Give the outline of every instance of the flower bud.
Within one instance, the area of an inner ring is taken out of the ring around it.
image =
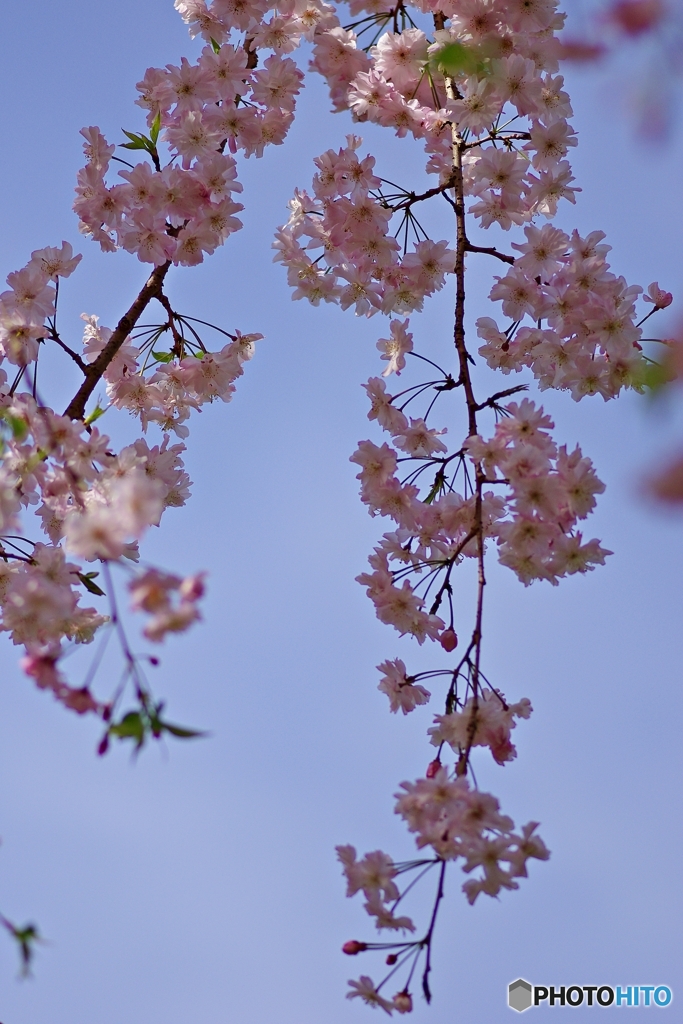
[[[410,994],[406,989],[394,995],[393,1006],[400,1014],[412,1012],[413,1007],[412,998]]]
[[[442,766],[440,761],[438,758],[429,763],[426,772],[426,778],[430,779],[435,777],[439,770]]]
[[[458,644],[458,637],[452,628],[447,628],[441,635],[439,639],[442,647],[445,651],[450,652],[456,648]]]
[[[349,940],[342,947],[342,952],[348,955],[355,955],[366,950],[367,948],[367,943],[362,942],[355,940]]]

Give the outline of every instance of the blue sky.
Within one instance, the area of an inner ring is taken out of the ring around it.
[[[343,842],[409,857],[413,844],[392,812],[395,787],[424,771],[431,711],[390,718],[374,666],[389,656],[427,665],[426,655],[379,623],[355,578],[381,530],[360,504],[350,455],[359,439],[374,436],[360,383],[380,369],[375,344],[383,324],[291,302],[283,270],[271,262],[270,242],[295,186],[309,185],[314,155],[343,143],[348,118],[331,114],[322,81],[309,79],[288,143],[243,166],[245,229],[202,267],[172,271],[168,288],[177,309],[223,325],[266,334],[230,405],[211,406],[192,421],[187,465],[194,484],[192,501],[148,537],[145,554],[175,571],[211,570],[203,625],[166,646],[153,685],[167,698],[170,719],[211,730],[211,739],[147,751],[134,765],[122,747],[101,761],[94,756],[98,728],[65,713],[23,677],[6,642],[0,723],[0,910],[18,920],[36,919],[49,942],[39,952],[33,981],[17,982],[14,949],[0,942],[0,1021],[7,1024],[135,1024],[238,1021],[242,1024],[352,1024],[374,1012],[344,999],[347,978],[380,971],[381,961],[340,955],[342,941],[371,935],[358,899],[347,901],[332,847]],[[417,999],[415,1022],[506,1020],[505,987],[519,975],[539,984],[667,984],[681,992],[680,772],[683,517],[654,510],[639,494],[641,476],[683,435],[674,402],[655,406],[634,395],[607,405],[545,393],[561,442],[581,444],[607,485],[590,531],[615,553],[605,568],[559,585],[523,588],[509,572],[493,565],[486,623],[487,674],[511,697],[529,696],[536,711],[515,733],[519,759],[503,769],[479,759],[478,779],[517,821],[539,820],[553,857],[533,867],[519,891],[468,907],[453,871],[440,924],[431,1009]],[[140,286],[145,270],[129,255],[104,256],[79,236],[71,205],[83,125],[97,124],[111,140],[143,126],[133,87],[145,70],[197,52],[169,0],[121,0],[115,5],[40,1],[5,11],[0,67],[5,158],[0,166],[1,274],[23,265],[33,249],[68,238],[85,258],[64,289],[61,323],[78,340],[83,310],[112,325]],[[583,193],[562,215],[561,226],[606,230],[616,272],[644,286],[655,280],[681,297],[680,136],[658,148],[635,137],[623,104],[624,78],[594,73],[571,80],[580,144],[572,159]],[[421,175],[419,149],[369,129],[362,132],[381,169]],[[413,323],[417,341],[449,359],[450,297],[443,294]],[[473,275],[470,316],[487,315],[491,267],[485,262]],[[105,419],[101,426],[121,441],[132,436],[132,424]],[[52,394],[60,406],[73,384],[67,373],[54,379]]]

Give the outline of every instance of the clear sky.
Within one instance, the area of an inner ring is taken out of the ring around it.
[[[381,960],[342,957],[341,943],[372,934],[359,900],[347,901],[333,849],[338,842],[410,857],[412,842],[392,812],[396,786],[425,772],[430,709],[397,720],[376,688],[378,662],[399,655],[417,667],[429,657],[379,623],[355,579],[381,529],[359,502],[351,454],[360,438],[373,437],[360,384],[380,368],[375,345],[383,324],[291,302],[283,270],[271,262],[270,242],[295,186],[309,186],[314,155],[342,144],[351,121],[330,113],[322,80],[310,78],[287,144],[243,165],[245,228],[202,267],[172,271],[168,287],[177,310],[265,336],[230,405],[209,406],[191,422],[187,467],[194,482],[192,501],[146,541],[145,554],[174,570],[210,569],[204,624],[166,646],[153,685],[168,698],[169,719],[211,730],[208,740],[151,749],[132,764],[127,748],[96,759],[97,726],[67,714],[23,677],[5,640],[0,698],[0,910],[16,920],[36,919],[49,942],[38,953],[33,981],[17,982],[14,949],[0,941],[0,1020],[5,1024],[341,1024],[373,1018],[373,1011],[344,999],[347,978],[379,973]],[[683,998],[681,947],[680,817],[683,518],[654,510],[638,493],[643,473],[683,436],[683,416],[634,396],[608,404],[545,393],[561,442],[580,443],[609,487],[589,527],[615,553],[606,567],[553,588],[539,584],[525,590],[508,571],[493,566],[485,632],[487,672],[511,698],[530,697],[536,711],[515,733],[519,759],[504,768],[477,761],[479,785],[496,793],[515,821],[539,820],[553,858],[533,865],[520,890],[468,907],[453,870],[439,928],[431,1008],[416,1000],[415,1024],[488,1024],[507,1019],[505,986],[520,975],[538,984],[668,984]],[[69,240],[86,258],[64,289],[61,328],[77,344],[84,310],[113,325],[144,280],[144,268],[130,255],[105,256],[79,236],[71,205],[83,125],[98,124],[111,141],[143,125],[133,86],[145,70],[197,52],[170,0],[120,0],[115,4],[38,0],[3,11],[0,194],[1,276],[24,264],[33,249]],[[623,108],[623,77],[590,74],[570,80],[580,144],[572,160],[582,191],[577,208],[566,206],[561,226],[606,230],[616,272],[645,286],[656,279],[683,303],[680,135],[663,148],[636,139]],[[410,176],[423,162],[417,147],[361,126],[382,174]],[[413,325],[448,360],[451,297],[444,294]],[[469,304],[471,317],[491,314],[485,298],[493,269],[483,262]],[[101,428],[124,439],[133,428],[107,415]],[[52,385],[59,405],[73,384],[66,375]]]

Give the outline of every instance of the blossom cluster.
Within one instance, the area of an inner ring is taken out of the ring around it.
[[[116,602],[110,566],[115,564],[127,578],[132,608],[149,616],[143,633],[154,642],[184,630],[200,617],[199,603],[204,591],[203,573],[183,578],[155,567],[136,568],[140,540],[150,527],[159,526],[165,508],[185,505],[191,483],[182,463],[186,445],[169,441],[171,432],[185,440],[189,415],[214,399],[228,402],[260,335],[222,332],[228,343],[210,352],[197,331],[202,321],[176,313],[162,287],[168,266],[198,264],[240,227],[236,153],[260,156],[268,143],[281,143],[291,123],[303,75],[286,54],[313,31],[325,12],[325,5],[287,6],[283,13],[264,4],[236,12],[220,1],[203,25],[207,43],[196,61],[148,69],[138,86],[138,103],[147,113],[148,134],[127,133],[126,152],[144,152],[146,160],[135,165],[122,160],[97,126],[82,129],[86,166],[79,172],[74,206],[83,233],[91,236],[107,253],[122,247],[156,269],[115,330],[100,325],[97,317],[86,313],[82,346],[68,342],[56,328],[60,282],[72,274],[81,259],[67,243],[34,251],[28,264],[7,277],[8,290],[0,295],[0,504],[0,628],[26,649],[22,664],[27,674],[73,711],[97,713],[108,725],[108,733],[142,742],[147,730],[157,736],[168,728],[150,694],[137,657],[130,651]],[[96,699],[90,691],[94,668],[81,688],[69,686],[62,672],[63,658],[72,644],[88,644],[103,627],[118,634],[126,667],[123,678],[132,681],[139,709],[116,722],[114,704]],[[43,382],[38,382],[38,357],[44,346],[59,347],[84,376],[64,416],[43,401]],[[117,452],[95,423],[109,409],[125,409],[137,419],[144,435],[152,425],[162,432],[156,443],[141,436]],[[138,328],[139,318],[152,300],[165,309],[160,323]],[[195,33],[205,4],[175,4]],[[105,381],[108,404],[86,413],[86,404],[99,380]],[[84,594],[108,598],[108,615],[85,603]],[[115,161],[124,165],[117,182],[106,180]],[[227,40],[233,30],[247,35],[235,45]],[[272,51],[258,68],[260,50]]]
[[[445,767],[439,767],[424,778],[401,784],[401,791],[396,794],[396,810],[416,837],[418,848],[430,847],[437,856],[432,860],[422,860],[398,866],[386,852],[379,850],[368,853],[359,861],[354,846],[337,846],[337,852],[347,883],[347,896],[353,896],[361,890],[366,898],[364,909],[374,918],[377,930],[413,933],[416,927],[410,917],[395,914],[396,908],[412,886],[415,880],[401,892],[396,881],[400,874],[421,870],[423,874],[440,863],[443,872],[447,863],[460,859],[465,874],[478,873],[462,885],[468,903],[474,904],[481,892],[495,898],[503,890],[518,889],[518,878],[527,876],[527,864],[530,859],[547,860],[550,852],[536,832],[538,822],[528,822],[517,833],[511,817],[500,813],[500,805],[495,797],[471,787],[467,779],[461,777],[451,778]],[[408,984],[391,999],[384,997],[380,990],[392,975],[393,971],[377,986],[367,974],[349,982],[348,999],[359,997],[369,1005],[382,1007],[388,1014],[409,1012],[414,1008]],[[381,949],[394,948],[399,951],[386,957],[390,966],[416,959],[429,938],[377,945]],[[352,940],[344,944],[343,951],[348,955],[356,955],[374,946],[369,943]]]
[[[568,120],[572,111],[562,76],[557,74],[561,47],[555,33],[565,21],[553,2],[444,4],[423,0],[415,5],[421,13],[442,18],[432,38],[414,24],[400,32],[385,32],[366,54],[352,28],[344,29],[339,24],[317,33],[312,67],[327,79],[335,110],[349,109],[357,121],[370,121],[423,141],[429,157],[428,170],[448,182],[453,175],[450,126],[454,123],[474,140],[465,157],[466,193],[478,199],[471,210],[485,228],[494,222],[505,228],[527,221],[537,213],[554,216],[560,197],[574,202],[573,174],[565,156],[577,140]],[[527,142],[521,153],[508,148],[482,148],[485,142],[493,142],[505,114],[507,122],[516,121],[514,136]],[[366,12],[385,24],[398,9],[388,0],[384,3],[352,4],[352,13]],[[447,55],[454,45],[465,48],[470,59],[450,70]]]
[[[487,442],[478,435],[469,436],[464,445],[471,459],[482,464],[487,474],[496,479],[496,472],[508,482],[510,489],[507,507],[509,518],[496,523],[493,529],[498,541],[500,561],[511,568],[525,585],[536,579],[544,579],[555,585],[560,577],[592,569],[597,564],[603,564],[609,552],[601,548],[597,539],[582,544],[582,535],[576,528],[578,521],[586,518],[595,506],[595,495],[604,492],[604,485],[596,476],[590,459],[584,457],[578,445],[570,454],[565,446],[558,447],[548,432],[554,425],[550,417],[525,398],[520,404],[512,403],[505,408],[507,415],[499,422],[493,437]]]
[[[388,945],[351,941],[342,948],[350,956],[372,948],[396,950],[386,958],[391,971],[378,986],[363,974],[347,994],[393,1014],[412,1010],[409,985],[419,958],[425,955],[422,989],[428,1001],[433,928],[442,898],[445,863],[458,859],[466,874],[479,870],[463,887],[469,901],[516,887],[529,859],[549,857],[532,821],[518,833],[493,796],[478,791],[471,769],[473,750],[484,746],[500,766],[516,757],[511,730],[533,710],[527,697],[512,703],[485,678],[482,642],[486,555],[491,547],[525,585],[590,571],[610,554],[596,539],[584,539],[582,526],[604,489],[589,458],[553,440],[553,422],[535,400],[504,402],[530,385],[523,383],[479,399],[465,310],[465,277],[476,252],[507,264],[489,292],[510,323],[502,328],[491,316],[477,316],[479,353],[492,371],[532,374],[538,388],[566,391],[576,400],[599,393],[607,401],[626,388],[643,389],[649,378],[641,324],[672,300],[655,282],[644,297],[654,308],[649,312],[636,309],[643,290],[611,271],[603,232],[567,233],[552,224],[562,199],[574,204],[578,190],[568,156],[578,141],[560,62],[567,48],[557,35],[566,20],[553,0],[416,0],[410,7],[387,0],[350,0],[351,25],[331,18],[315,30],[312,67],[328,81],[333,108],[420,142],[438,184],[423,191],[397,183],[395,169],[385,178],[371,155],[360,155],[361,139],[349,134],[346,146],[319,155],[310,191],[297,190],[275,241],[276,259],[285,266],[294,299],[333,303],[367,317],[382,313],[392,319],[377,344],[385,369],[364,385],[371,404],[369,415],[389,437],[382,443],[362,439],[350,460],[359,467],[360,495],[370,514],[393,520],[357,580],[365,587],[380,620],[423,645],[429,638],[456,661],[452,667],[409,672],[401,657],[381,662],[379,689],[388,699],[390,712],[408,714],[433,699],[424,682],[446,677],[445,707],[427,733],[437,752],[422,780],[403,784],[396,808],[421,848],[430,847],[436,859],[399,864],[379,850],[359,861],[353,846],[338,847],[350,895],[362,890],[377,928],[413,932],[413,921],[395,912],[402,897],[397,878],[405,870],[440,870],[430,927],[421,939]],[[427,346],[416,347],[410,318],[450,280],[455,282],[455,369],[442,369]],[[432,240],[416,217],[419,204],[446,199],[453,215],[454,241]],[[453,570],[467,558],[477,565],[476,597],[470,636],[461,601],[453,602]],[[437,401],[441,411],[447,398],[462,397],[467,425],[449,451],[445,427],[429,419]],[[431,379],[388,392],[385,378],[402,373],[415,358],[430,365]],[[513,253],[479,243],[481,229],[507,233]],[[404,964],[409,981],[392,1000],[381,994],[383,987]],[[448,748],[457,756],[452,770],[441,759]],[[411,403],[428,400],[422,416]]]
[[[433,745],[440,747],[445,743],[460,755],[469,747],[479,746],[488,747],[497,763],[502,765],[516,757],[517,751],[510,739],[511,730],[516,727],[515,718],[528,719],[532,711],[530,700],[524,698],[515,704],[508,705],[500,692],[496,690],[485,690],[480,694],[469,698],[462,710],[435,716],[435,725],[428,730]]]
[[[604,486],[578,447],[572,452],[556,445],[548,432],[553,422],[528,399],[508,405],[492,439],[485,441],[478,435],[469,436],[456,456],[461,462],[465,451],[473,463],[484,466],[484,482],[509,487],[507,495],[487,490],[467,497],[445,483],[445,469],[452,460],[437,430],[428,427],[423,419],[409,419],[394,405],[382,379],[373,377],[365,387],[373,403],[370,414],[392,435],[393,445],[362,441],[350,460],[360,466],[361,498],[372,513],[392,518],[398,529],[386,534],[370,558],[371,571],[358,577],[375,606],[379,619],[423,643],[426,638],[441,639],[447,626],[415,591],[422,579],[432,580],[436,573],[477,554],[476,536],[497,539],[501,562],[511,568],[525,584],[540,578],[556,584],[560,577],[604,564],[606,553],[595,539],[583,544],[575,525],[589,514]],[[397,475],[399,460],[421,463],[420,470],[433,464],[437,480],[422,497],[412,472],[402,481]],[[415,575],[419,583],[413,586],[407,576]]]
[[[376,919],[377,930],[396,930],[413,932],[415,927],[411,919],[406,916],[397,917],[388,905],[399,900],[400,892],[394,880],[399,872],[389,856],[381,851],[366,854],[362,860],[358,861],[355,848],[350,845],[336,847],[338,856],[342,864],[347,881],[347,896],[351,897],[361,890],[366,898],[365,910]]]
[[[68,277],[80,261],[66,241],[61,247],[35,251],[26,267],[7,276],[10,289],[0,296],[0,358],[17,369],[13,383],[0,367],[0,424],[2,431],[0,461],[0,628],[27,651],[21,665],[42,689],[50,689],[65,706],[80,713],[91,711],[108,720],[112,708],[94,698],[88,688],[70,688],[58,666],[70,643],[87,644],[112,617],[83,604],[84,591],[100,596],[106,595],[84,563],[119,563],[130,577],[132,608],[152,615],[143,633],[157,643],[170,632],[182,632],[199,618],[198,602],[204,592],[203,573],[184,580],[153,568],[136,573],[131,566],[140,559],[138,543],[150,526],[159,526],[165,508],[183,506],[190,495],[191,481],[183,466],[184,443],[171,444],[168,432],[154,445],[141,436],[115,454],[110,441],[92,422],[105,411],[97,407],[95,418],[75,419],[44,406],[36,387],[39,347],[55,342],[65,349],[86,373],[110,343],[114,332],[99,325],[97,317],[83,314],[86,324],[81,355],[65,345],[56,329],[56,303],[59,279]],[[258,335],[234,335],[218,353],[184,342],[175,325],[181,318],[173,313],[167,324],[155,328],[140,349],[127,336],[102,371],[111,407],[126,409],[140,419],[143,431],[152,423],[186,437],[189,412],[216,398],[229,402],[244,362],[251,358]],[[155,353],[153,345],[166,330],[176,338],[173,353]],[[31,539],[31,521],[44,536],[40,541]],[[32,386],[25,392],[17,388],[24,376]],[[66,551],[82,563],[66,561]]]
[[[417,834],[417,847],[430,846],[442,860],[464,859],[463,869],[467,874],[480,867],[482,875],[464,882],[463,889],[469,902],[474,903],[480,893],[496,897],[501,889],[518,889],[517,877],[527,877],[526,862],[532,858],[546,860],[550,856],[542,840],[534,834],[538,823],[530,822],[522,828],[521,835],[514,832],[514,823],[510,817],[501,814],[498,800],[491,795],[472,788],[466,778],[451,779],[445,768],[439,768],[433,776],[401,784],[402,793],[397,794],[396,812],[405,820],[410,831]],[[501,861],[509,865],[505,870],[501,866]]]
[[[68,278],[76,268],[81,259],[80,255],[74,256],[72,246],[65,241],[60,249],[49,247],[33,252],[30,260],[26,266],[9,274],[7,278],[8,290],[0,294],[0,362],[6,360],[17,367],[25,367],[37,359],[39,348],[39,340],[47,334],[44,326],[46,318],[54,315],[56,294],[55,283],[59,277]],[[7,380],[6,371],[2,371],[2,384]]]
[[[56,663],[64,640],[87,644],[108,618],[91,607],[82,607],[83,590],[103,593],[82,565],[66,561],[65,548],[84,562],[121,560],[138,561],[138,541],[150,526],[159,524],[165,507],[183,505],[189,494],[190,480],[182,465],[183,444],[169,445],[169,437],[151,448],[142,437],[116,454],[112,453],[108,436],[38,404],[31,395],[24,393],[9,394],[6,383],[0,390],[0,416],[7,429],[0,468],[1,518],[0,606],[2,610],[2,629],[8,632],[13,642],[26,647],[30,675],[38,664]],[[32,542],[23,510],[32,507],[46,541]]]
[[[551,388],[570,391],[576,402],[587,395],[600,394],[605,401],[614,397],[626,386],[640,386],[645,368],[640,341],[643,333],[637,320],[635,303],[642,290],[611,273],[605,257],[611,248],[603,242],[604,233],[596,230],[583,239],[575,230],[571,237],[551,224],[538,228],[531,225],[525,229],[526,243],[511,243],[521,254],[504,277],[499,277],[490,294],[492,300],[502,302],[502,312],[513,324],[503,333],[489,316],[477,319],[478,334],[486,343],[478,350],[490,366],[507,374],[529,366],[542,389]],[[535,326],[519,326],[528,318]]]
[[[256,341],[262,339],[262,334],[242,335],[238,330],[220,351],[210,352],[177,335],[170,351],[157,352],[153,343],[159,339],[159,330],[146,331],[143,350],[128,337],[103,373],[107,394],[112,406],[125,410],[139,418],[144,431],[152,423],[185,439],[190,434],[186,422],[193,410],[199,410],[203,404],[219,399],[229,403],[235,390],[235,382],[243,373],[243,364],[252,358]],[[90,364],[98,357],[111,338],[112,330],[99,326],[97,317],[83,314],[86,325],[84,335],[84,357]]]
[[[377,312],[404,313],[422,309],[424,298],[444,287],[446,274],[454,272],[455,255],[444,241],[436,242],[425,240],[415,243],[413,252],[401,255],[398,241],[388,233],[393,210],[372,195],[382,182],[373,173],[374,157],[359,159],[356,152],[363,140],[350,134],[346,146],[337,152],[330,150],[314,160],[319,170],[313,181],[313,197],[302,191],[290,203],[291,214],[288,223],[278,231],[275,247],[278,251],[275,259],[287,266],[289,283],[295,288],[293,298],[305,298],[315,306],[322,301],[338,303],[342,309],[353,307],[357,315],[371,316]],[[307,253],[322,248],[322,253],[313,260]]]
[[[291,125],[303,75],[288,54],[324,20],[328,6],[323,3],[242,4],[177,0],[176,6],[195,34],[201,34],[208,41],[196,63],[182,57],[181,64],[148,69],[138,85],[138,105],[146,111],[150,136],[129,133],[128,150],[145,150],[150,159],[118,172],[125,182],[107,185],[106,177],[114,150],[96,126],[83,130],[87,163],[79,173],[76,207],[83,232],[91,235],[106,252],[120,246],[150,264],[198,265],[242,225],[235,215],[243,208],[231,195],[241,191],[234,154],[262,156],[266,146],[282,144]],[[172,157],[162,168],[157,143],[164,142]],[[238,45],[226,41],[233,32],[246,34]],[[273,51],[256,71],[260,50]],[[263,18],[271,10],[270,21]]]
[[[152,616],[142,632],[152,641],[161,642],[168,632],[182,632],[201,617],[196,603],[204,595],[204,581],[205,573],[199,573],[184,579],[152,568],[134,578],[129,585],[132,599],[132,607],[136,610],[143,610]]]

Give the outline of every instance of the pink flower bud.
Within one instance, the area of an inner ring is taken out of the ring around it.
[[[179,589],[182,599],[190,601],[196,601],[204,595],[205,589],[204,579],[206,575],[205,571],[183,579]]]
[[[439,637],[442,648],[448,652],[454,651],[458,644],[458,637],[452,628],[448,628]]]
[[[412,998],[407,990],[403,990],[394,996],[393,1004],[395,1009],[402,1014],[412,1012],[413,1007]]]
[[[429,779],[434,778],[442,766],[440,760],[437,758],[430,763],[427,768],[426,773],[426,777]]]
[[[348,955],[355,955],[366,950],[367,950],[367,944],[356,940],[349,940],[342,947],[342,952]]]

